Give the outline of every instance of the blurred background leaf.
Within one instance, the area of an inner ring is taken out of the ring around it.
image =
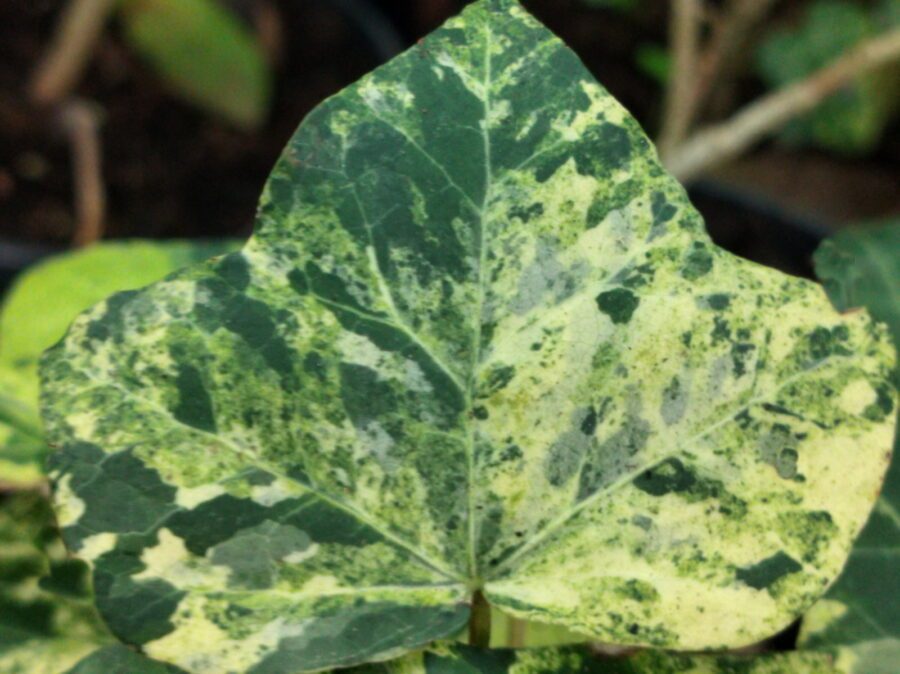
[[[652,78],[658,83],[662,85],[666,84],[668,80],[671,67],[671,57],[667,49],[662,44],[647,43],[637,46],[635,53],[635,61],[639,69],[644,73]]]
[[[216,0],[123,0],[119,12],[125,36],[131,45],[156,71],[172,90],[188,101],[243,128],[252,129],[260,126],[266,119],[271,96],[272,74],[261,45],[253,31],[235,14]]]
[[[826,289],[833,303],[842,311],[864,306],[878,320],[887,323],[896,345],[900,345],[900,218],[841,231],[825,241],[814,256],[816,272]]]
[[[900,24],[900,0],[881,0],[871,7],[849,0],[817,0],[802,12],[800,23],[795,27],[771,31],[759,46],[756,59],[759,73],[766,84],[773,89],[797,81],[819,69],[865,39]],[[846,154],[864,153],[873,149],[896,110],[900,91],[900,67],[894,64],[865,76],[825,101],[810,114],[789,124],[781,134],[781,139],[789,145],[811,145]]]

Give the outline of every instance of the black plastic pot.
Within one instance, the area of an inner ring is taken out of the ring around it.
[[[783,209],[757,194],[712,181],[700,181],[689,188],[690,199],[705,218],[709,233],[718,245],[740,256],[793,275],[814,278],[812,255],[824,238],[828,236],[830,230],[823,223]]]
[[[6,238],[0,238],[0,294],[6,289],[16,275],[32,264],[45,257],[62,251],[62,248],[47,245],[13,241]]]
[[[371,48],[380,59],[386,62],[406,48],[406,42],[402,37],[395,25],[377,4],[370,0],[315,0],[321,4],[334,7],[347,17],[367,40]]]

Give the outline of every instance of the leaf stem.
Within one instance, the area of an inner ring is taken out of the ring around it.
[[[478,590],[473,593],[472,599],[471,614],[469,625],[469,645],[481,648],[487,648],[490,646],[491,628],[491,608],[482,591]]]
[[[52,105],[64,99],[77,84],[93,53],[94,48],[116,3],[116,0],[72,0],[65,7],[51,44],[33,74],[29,89],[31,100],[42,105]]]
[[[688,133],[693,111],[693,96],[698,67],[700,34],[702,25],[703,7],[701,0],[673,0],[670,6],[670,40],[672,45],[673,63],[673,70],[666,95],[662,128],[659,141],[660,151],[664,156],[677,147]]]

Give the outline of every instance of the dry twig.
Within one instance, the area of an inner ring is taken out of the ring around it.
[[[660,152],[665,155],[673,150],[688,133],[692,115],[695,84],[698,68],[698,53],[703,11],[702,0],[672,0],[670,12],[670,38],[673,56],[673,66],[665,101],[663,123],[659,141]]]
[[[107,19],[117,0],[72,0],[64,10],[55,34],[47,52],[39,63],[32,77],[29,88],[29,95],[34,102],[43,105],[51,105],[59,102],[66,98],[80,78],[89,60],[96,42],[102,32]]]
[[[81,100],[72,100],[64,105],[60,113],[60,124],[68,137],[72,156],[72,178],[75,190],[76,225],[73,240],[74,246],[84,246],[99,240],[103,234],[106,206],[106,195],[102,175],[102,157],[99,133],[99,122],[97,113],[91,105]]]
[[[781,88],[748,105],[726,122],[697,132],[663,160],[669,170],[682,181],[687,181],[713,166],[735,157],[769,134],[779,129],[787,122],[807,112],[857,77],[900,58],[900,29],[896,29],[866,41],[802,81]]]
[[[689,124],[693,123],[698,110],[702,108],[714,94],[717,87],[732,77],[739,64],[750,36],[760,23],[770,12],[778,0],[731,0],[724,9],[724,13],[714,24],[714,28],[709,43],[700,59]]]

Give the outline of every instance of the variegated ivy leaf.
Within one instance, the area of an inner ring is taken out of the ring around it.
[[[319,106],[299,128],[265,188],[256,233],[241,252],[195,267],[140,292],[117,295],[76,320],[66,340],[47,353],[42,370],[45,420],[56,445],[57,502],[68,544],[93,564],[99,606],[118,636],[192,672],[288,673],[385,659],[463,629],[474,590],[514,617],[560,625],[604,641],[692,649],[747,644],[781,629],[812,602],[836,575],[877,493],[893,433],[892,350],[884,331],[863,313],[840,317],[818,286],[742,261],[713,246],[679,184],[665,174],[638,124],[591,77],[574,54],[512,0],[481,0],[411,50]]]
[[[149,284],[180,268],[238,247],[234,241],[186,242],[136,241],[98,244],[87,249],[54,257],[28,270],[17,281],[4,300],[0,320],[0,485],[21,488],[43,481],[47,449],[38,417],[38,384],[37,367],[40,354],[62,337],[67,327],[80,312],[115,292]]]
[[[415,653],[380,666],[360,667],[350,671],[355,674],[567,674],[576,672],[580,674],[835,674],[826,655],[805,653],[786,653],[749,656],[713,656],[701,655],[689,656],[646,651],[632,656],[612,659],[595,656],[588,649],[576,647],[515,650],[484,650],[463,646],[450,646],[440,645],[423,653]]]

